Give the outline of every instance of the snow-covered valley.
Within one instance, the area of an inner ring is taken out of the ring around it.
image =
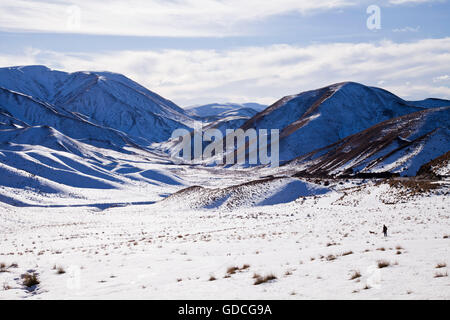
[[[283,98],[268,107],[255,104],[211,104],[186,110],[121,75],[107,72],[60,72],[41,66],[0,68],[0,299],[381,299],[450,299],[450,285],[447,265],[450,261],[450,109],[448,100],[406,101],[384,90],[351,82],[341,83]],[[193,129],[197,121],[223,132],[229,128],[280,129],[280,152],[283,165],[275,168],[260,166],[225,166],[185,161],[178,163],[167,153],[178,143],[169,136],[177,128]],[[383,236],[382,226],[387,225],[389,235]]]

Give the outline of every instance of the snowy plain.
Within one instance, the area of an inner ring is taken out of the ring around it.
[[[186,185],[167,184],[141,186],[124,190],[83,190],[84,200],[54,198],[52,206],[46,201],[46,207],[15,207],[0,203],[0,263],[4,264],[0,277],[0,299],[450,299],[450,282],[448,276],[450,224],[448,181],[441,181],[439,191],[402,200],[398,190],[383,182],[355,180],[327,183],[289,178],[282,178],[268,189],[276,189],[268,198],[279,200],[293,182],[311,186],[299,189],[298,200],[278,204],[261,202],[262,184],[249,184],[235,206],[193,206],[196,195],[165,198]],[[252,171],[174,166],[173,171],[188,185],[202,184],[207,189],[221,189],[252,180]],[[40,285],[30,289],[23,286],[21,276],[26,273],[37,273]],[[274,274],[276,279],[255,286],[255,275],[263,276]],[[383,237],[381,230],[383,224],[388,225],[388,237]],[[377,263],[383,259],[389,266],[379,268]],[[321,190],[307,194],[306,190]]]

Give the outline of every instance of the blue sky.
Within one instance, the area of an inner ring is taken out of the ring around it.
[[[73,72],[79,70],[104,70],[122,73],[182,106],[213,102],[257,102],[269,104],[284,96],[342,81],[350,80],[385,88],[407,99],[421,99],[427,97],[450,98],[450,25],[448,17],[450,6],[449,1],[407,0],[366,1],[340,0],[319,0],[315,1],[293,0],[267,1],[208,0],[166,1],[154,0],[110,1],[107,6],[104,1],[30,1],[1,1],[0,8],[0,66],[32,64],[44,64],[52,68]],[[370,4],[380,7],[380,29],[370,30],[365,23],[370,15],[365,11]]]

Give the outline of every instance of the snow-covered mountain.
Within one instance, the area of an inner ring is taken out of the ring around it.
[[[405,115],[379,123],[367,129],[347,137],[329,146],[319,149],[293,160],[289,165],[299,168],[306,174],[332,174],[355,173],[374,173],[387,172],[410,176],[416,175],[421,166],[441,156],[450,149],[450,106],[446,107],[431,108]]]
[[[212,104],[185,110],[122,75],[106,72],[79,72],[69,73],[52,70],[42,66],[0,68],[0,171],[5,178],[0,184],[0,188],[29,188],[46,193],[73,193],[75,188],[116,189],[141,184],[178,186],[186,183],[172,172],[171,162],[167,154],[179,142],[168,140],[175,128],[192,129],[199,120],[203,123],[203,128],[216,128],[223,132],[230,128],[281,129],[280,157],[294,172],[323,173],[332,174],[352,171],[363,172],[397,172],[408,175],[415,174],[421,166],[449,151],[450,147],[449,120],[449,100],[429,99],[421,101],[406,101],[384,90],[350,82],[341,83],[283,98],[267,108],[258,112],[264,106],[253,104]]]
[[[83,122],[120,131],[139,144],[145,146],[155,142],[160,142],[169,138],[173,130],[177,128],[187,128],[191,126],[192,120],[180,107],[122,75],[108,72],[79,72],[69,73],[52,70],[43,66],[18,67],[0,68],[0,87],[1,93],[0,104],[3,109],[32,125],[49,125],[72,137],[72,133],[66,131],[70,127],[81,135],[85,131],[81,128],[86,124],[76,125],[73,121],[79,123]],[[70,126],[62,123],[62,119],[72,119]]]
[[[245,130],[249,128],[262,129],[280,129],[280,161],[287,161],[335,143],[351,135],[362,131],[384,121],[429,108],[450,105],[450,101],[437,99],[429,99],[422,101],[406,101],[385,90],[352,82],[344,82],[290,96],[284,97],[250,119],[241,127]]]
[[[141,148],[126,144],[121,147],[116,146],[112,148],[107,139],[100,143],[86,143],[81,139],[72,138],[47,125],[31,126],[22,121],[15,118],[5,111],[0,111],[0,201],[17,206],[27,206],[35,200],[36,194],[46,195],[48,201],[53,197],[84,197],[91,190],[120,190],[124,188],[131,189],[148,185],[181,185],[182,181],[165,169],[166,159]],[[98,127],[99,132],[85,132],[85,136],[103,134],[102,139],[117,138],[116,136],[104,137],[109,131]],[[90,128],[77,126],[82,130]],[[47,202],[40,199],[39,204]],[[71,123],[67,121],[67,126],[70,127]],[[21,190],[19,194],[16,190]]]
[[[186,113],[197,121],[197,130],[201,124],[202,130],[213,129],[219,129],[225,137],[227,129],[236,129],[240,127],[248,120],[267,107],[267,106],[255,103],[245,103],[241,104],[233,103],[227,103],[223,104],[215,103],[197,106],[191,106],[186,108]],[[169,153],[182,141],[179,139],[175,139],[152,145]],[[190,130],[190,135],[192,140],[194,130]],[[204,142],[202,146],[206,147],[208,143]]]
[[[170,163],[165,155],[158,154],[148,147],[152,142],[166,140],[175,128],[187,128],[192,120],[181,108],[123,76],[105,72],[82,72],[68,73],[52,70],[42,66],[0,68],[0,176],[0,201],[24,206],[23,198],[19,201],[14,190],[19,189],[25,192],[63,195],[77,195],[83,197],[90,190],[120,190],[152,185],[179,185],[184,183],[166,169],[166,164]]]
[[[218,103],[211,103],[213,104],[199,105],[191,106],[186,108],[186,112],[192,116],[201,119],[208,121],[216,121],[224,118],[230,116],[235,116],[251,118],[252,117],[266,108],[268,107],[262,104],[254,103],[244,103],[240,104],[236,103],[226,103],[222,104]]]

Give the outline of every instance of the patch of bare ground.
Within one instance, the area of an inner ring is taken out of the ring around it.
[[[387,183],[392,191],[393,192],[386,193],[380,196],[381,201],[386,204],[391,204],[399,202],[404,202],[416,197],[442,193],[448,194],[449,191],[442,187],[440,183],[430,180],[424,180],[418,179],[414,177],[408,178],[393,178],[384,180],[379,182],[379,184],[383,183]]]
[[[437,171],[442,168],[446,167],[450,161],[450,151],[449,151],[444,154],[436,158],[425,164],[420,167],[417,173],[417,177],[418,176],[430,179],[437,179],[441,178]],[[449,174],[448,172],[445,174]]]

